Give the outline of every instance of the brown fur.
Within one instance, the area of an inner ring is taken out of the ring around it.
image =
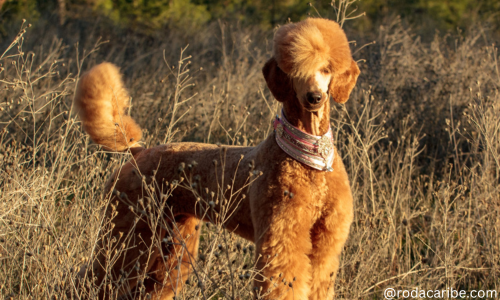
[[[147,269],[151,279],[144,282],[147,291],[162,299],[170,299],[189,274],[190,264],[197,257],[199,231],[197,226],[202,218],[197,201],[190,190],[176,188],[168,202],[174,216],[169,230],[175,227],[174,240],[185,239],[185,250],[179,270],[175,268],[178,263],[177,255],[166,256],[165,253],[179,253],[179,242],[154,248],[150,258],[143,254],[151,245],[153,235],[162,240],[167,231],[152,232],[144,218],[133,225],[136,214],[129,209],[130,203],[135,203],[144,197],[143,181],[170,182],[179,178],[178,167],[181,163],[198,162],[190,173],[202,175],[197,185],[215,192],[222,180],[227,183],[234,179],[235,189],[245,185],[251,166],[263,173],[243,192],[247,197],[237,196],[231,201],[240,205],[230,205],[231,218],[225,223],[226,228],[256,243],[257,268],[264,268],[261,275],[253,284],[264,292],[271,291],[264,299],[331,299],[340,254],[348,235],[353,216],[352,199],[348,178],[343,164],[338,153],[333,164],[333,172],[318,171],[296,161],[278,147],[273,133],[256,147],[218,146],[198,143],[173,143],[136,152],[133,159],[116,172],[106,186],[107,191],[117,190],[110,201],[116,205],[117,216],[113,219],[115,226],[110,234],[120,240],[120,232],[127,232],[138,238],[133,247],[115,261],[110,276],[118,275],[121,267],[129,275],[128,286],[133,287],[137,284],[136,274],[129,263],[131,258],[138,259],[141,265]],[[333,69],[328,92],[340,102],[346,101],[359,73],[356,63],[352,60],[346,36],[336,23],[322,19],[308,19],[302,22],[282,27],[275,35],[275,56],[266,63],[262,71],[270,89],[277,100],[283,102],[284,113],[292,124],[310,133],[323,134],[329,129],[330,101],[323,101],[319,110],[311,111],[302,105],[291,87],[295,76],[311,76],[326,64]],[[122,87],[116,68],[108,63],[93,68],[82,81],[77,99],[81,108],[85,127],[93,139],[112,149],[117,142],[110,139],[109,131],[99,129],[110,125],[114,115],[123,116],[123,108],[128,107],[127,96]],[[99,284],[105,276],[102,266],[107,264],[104,254],[98,254],[93,270]],[[98,101],[109,101],[116,98],[117,105],[98,105]],[[125,125],[124,130],[126,138],[131,136]],[[112,215],[112,209],[107,210],[108,217]],[[218,211],[222,208],[217,204],[214,211]],[[219,183],[214,180],[219,173]],[[211,221],[206,216],[203,221]],[[121,148],[127,143],[120,143]]]
[[[358,76],[360,72],[356,63],[352,58],[347,39],[344,32],[336,22],[330,20],[315,18],[310,18],[298,23],[285,25],[279,28],[275,34],[273,51],[275,60],[278,67],[291,77],[308,77],[312,76],[314,71],[324,68],[329,69],[334,75],[334,80],[331,81],[330,94],[337,103],[345,103],[348,99],[350,92],[355,85]],[[276,98],[276,91],[270,86],[271,90]],[[287,90],[293,93],[293,88]],[[275,76],[271,76],[274,81]],[[267,80],[269,86],[270,80]]]
[[[103,63],[93,68],[81,77],[76,93],[75,102],[82,120],[84,129],[92,138],[94,142],[101,145],[108,150],[115,151],[122,151],[137,146],[142,137],[141,129],[135,122],[126,112],[130,106],[130,97],[127,91],[123,86],[121,75],[118,68],[112,64],[108,63]]]

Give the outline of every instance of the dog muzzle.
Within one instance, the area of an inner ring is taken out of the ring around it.
[[[315,169],[329,172],[333,171],[332,166],[334,158],[333,134],[330,126],[328,132],[321,136],[312,135],[302,131],[290,124],[286,119],[282,110],[281,114],[281,118],[277,115],[273,125],[274,125],[276,142],[283,151],[296,160]]]

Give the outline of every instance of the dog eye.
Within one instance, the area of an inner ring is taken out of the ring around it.
[[[325,68],[320,71],[324,74],[330,74],[330,70],[327,68]]]

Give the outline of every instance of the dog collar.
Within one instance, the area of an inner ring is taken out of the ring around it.
[[[333,134],[330,126],[328,132],[321,136],[312,135],[302,131],[291,124],[287,121],[282,110],[281,113],[281,118],[277,115],[273,125],[275,130],[275,138],[278,145],[283,151],[296,160],[315,169],[329,172],[333,171],[332,166],[334,158]]]

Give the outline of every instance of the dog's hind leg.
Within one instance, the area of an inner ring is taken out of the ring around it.
[[[193,268],[196,263],[202,222],[195,217],[182,215],[175,217],[175,225],[171,225],[171,234],[167,233],[165,238],[163,239],[161,253],[157,256],[155,261],[148,274],[149,278],[144,281],[146,292],[152,295],[151,299],[167,300],[172,299],[174,295],[179,294]]]
[[[135,290],[140,277],[141,270],[149,270],[159,254],[152,241],[157,240],[158,236],[148,228],[146,222],[139,221],[134,228],[127,227],[128,232],[122,235],[126,231],[122,227],[116,226],[110,231],[100,237],[101,240],[97,247],[97,252],[92,264],[92,268],[80,271],[80,278],[87,276],[87,280],[91,280],[95,285],[93,292],[99,293],[88,298],[96,297],[101,300],[114,299],[122,299],[121,296],[129,294]]]

